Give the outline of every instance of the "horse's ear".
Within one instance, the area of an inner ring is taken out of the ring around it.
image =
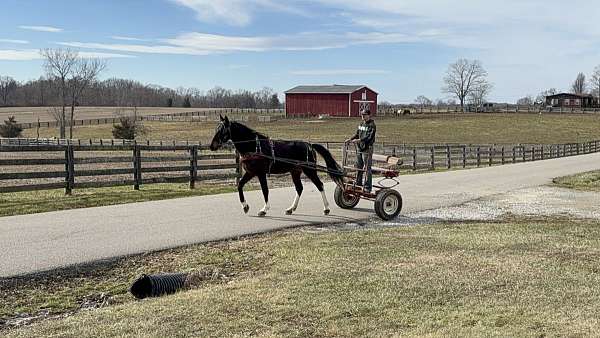
[[[227,116],[225,116],[224,119],[225,124],[228,125],[230,124],[230,122]]]
[[[220,113],[220,121],[224,121],[224,119],[222,115]]]

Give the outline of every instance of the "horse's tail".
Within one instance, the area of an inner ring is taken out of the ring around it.
[[[341,186],[343,183],[343,179],[344,175],[343,170],[338,164],[333,157],[329,150],[319,144],[312,144],[312,147],[325,161],[328,173],[331,178],[336,184]]]

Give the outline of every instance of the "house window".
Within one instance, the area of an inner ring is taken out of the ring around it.
[[[367,95],[366,91],[362,93],[362,100],[364,100],[362,101],[367,100]]]
[[[574,105],[580,105],[580,101],[581,103],[580,99],[575,99],[574,101]]]
[[[558,99],[552,99],[551,103],[553,104],[551,105],[558,105],[559,101]]]
[[[564,105],[566,106],[570,105],[570,99],[564,99]]]

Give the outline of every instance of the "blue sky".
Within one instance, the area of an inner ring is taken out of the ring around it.
[[[594,1],[526,0],[487,1],[481,0],[228,0],[88,0],[3,0],[0,15],[0,75],[8,75],[22,81],[39,77],[43,72],[39,48],[70,48],[80,51],[81,55],[108,58],[109,68],[101,77],[122,77],[170,87],[194,87],[204,90],[217,86],[233,89],[257,89],[267,86],[280,92],[300,84],[366,84],[380,93],[380,101],[411,102],[420,94],[435,99],[448,97],[440,90],[447,65],[461,57],[481,60],[494,86],[490,100],[513,102],[520,97],[554,87],[566,91],[579,71],[589,75],[600,62],[600,4]]]

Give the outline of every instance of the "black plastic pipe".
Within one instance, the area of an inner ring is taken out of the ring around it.
[[[171,273],[169,274],[148,275],[144,274],[133,283],[130,288],[130,292],[138,299],[143,299],[149,297],[156,297],[174,293],[178,290],[184,287],[188,274],[186,273]]]

